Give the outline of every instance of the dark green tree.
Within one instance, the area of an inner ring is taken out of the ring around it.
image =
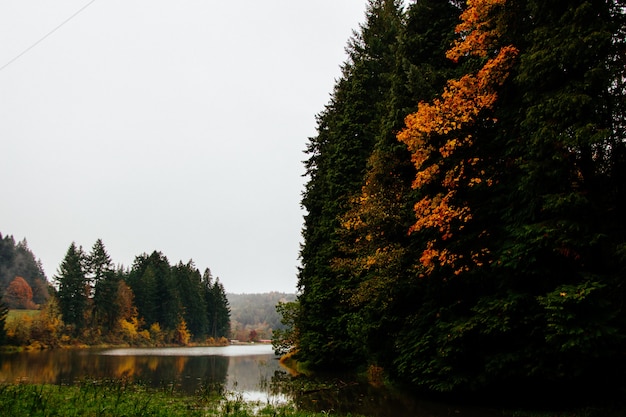
[[[172,330],[177,327],[182,309],[179,293],[172,275],[172,268],[167,258],[160,252],[154,251],[151,255],[144,254],[136,257],[127,282],[135,296],[135,303],[139,313],[147,325],[158,323],[163,329]]]
[[[515,331],[503,334],[514,343],[525,343],[525,350],[506,347],[519,355],[520,363],[508,363],[507,369],[524,369],[524,374],[514,376],[521,379],[530,375],[542,381],[558,380],[564,385],[599,389],[623,371],[625,363],[620,359],[624,344],[623,275],[624,259],[620,254],[625,240],[624,205],[625,160],[623,119],[624,89],[624,6],[622,2],[577,0],[561,3],[532,1],[512,2],[516,11],[532,17],[519,26],[519,16],[507,15],[511,36],[521,51],[518,71],[507,95],[502,96],[501,119],[505,125],[506,137],[499,138],[510,169],[503,173],[502,183],[516,184],[502,193],[506,198],[501,209],[502,240],[498,245],[496,268],[498,287],[490,305],[516,305]],[[490,364],[503,363],[501,354],[488,359]],[[496,311],[484,311],[492,316]]]
[[[81,247],[77,248],[74,242],[72,242],[61,264],[55,277],[58,287],[58,298],[64,322],[68,325],[73,325],[76,331],[81,330],[86,324],[85,318],[89,302],[89,287],[84,266],[85,264],[85,255]]]
[[[317,137],[311,138],[306,151],[309,157],[305,164],[308,179],[301,204],[307,210],[303,231],[304,243],[301,250],[301,266],[298,278],[300,313],[298,325],[300,332],[299,356],[313,368],[332,368],[338,366],[351,366],[362,360],[362,342],[349,337],[350,322],[355,313],[348,302],[346,292],[358,285],[332,268],[332,262],[340,253],[339,238],[340,218],[347,209],[351,197],[360,191],[368,160],[380,129],[381,118],[387,114],[386,99],[392,83],[391,78],[395,65],[395,51],[402,25],[401,1],[370,0],[367,7],[366,21],[350,40],[347,50],[349,58],[342,68],[342,76],[337,82],[330,102],[318,117]]]
[[[389,368],[396,356],[395,341],[403,324],[402,318],[414,310],[417,303],[416,284],[418,279],[414,270],[415,259],[419,257],[416,239],[406,232],[414,221],[415,193],[411,192],[411,185],[416,175],[409,152],[395,137],[404,124],[404,116],[416,110],[416,103],[433,99],[444,86],[445,82],[460,71],[444,56],[454,37],[460,9],[452,3],[433,0],[420,0],[411,4],[407,10],[395,55],[395,65],[390,88],[385,104],[387,113],[382,116],[379,130],[373,150],[369,157],[361,191],[351,202],[349,210],[342,216],[341,246],[342,254],[334,261],[335,268],[359,284],[350,294],[350,302],[359,310],[353,320],[351,336],[361,341],[368,361]]]
[[[188,329],[196,340],[201,340],[208,335],[208,318],[206,313],[207,307],[203,292],[202,277],[199,271],[191,260],[186,265],[181,262],[174,266],[172,271],[173,279],[177,285],[183,310],[182,315],[187,325]]]
[[[225,290],[217,277],[212,284],[212,277],[209,269],[206,269],[202,280],[204,289],[208,318],[209,332],[209,336],[215,339],[222,337],[228,337],[230,332],[230,310],[228,301]]]
[[[119,277],[115,270],[113,263],[101,239],[97,239],[86,261],[89,281],[93,291],[93,320],[95,324],[103,326],[105,331],[109,331],[113,329],[119,317],[119,310],[116,304]]]

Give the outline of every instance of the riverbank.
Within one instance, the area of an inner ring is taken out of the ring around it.
[[[103,349],[126,348],[157,348],[180,347],[221,347],[228,346],[232,344],[227,338],[222,338],[215,342],[199,343],[192,342],[185,345],[169,343],[171,344],[162,343],[158,344],[152,343],[100,343],[92,345],[74,341],[70,343],[51,345],[46,345],[36,341],[30,344],[18,346],[12,345],[4,345],[0,346],[0,353],[6,353],[30,351],[36,351],[54,349]],[[238,343],[238,345],[252,345],[255,343]]]

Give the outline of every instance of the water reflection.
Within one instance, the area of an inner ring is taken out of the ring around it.
[[[59,350],[0,354],[0,382],[18,382],[68,384],[87,379],[125,379],[139,381],[158,388],[165,387],[193,394],[200,391],[204,394],[213,393],[235,392],[244,400],[275,404],[292,401],[299,409],[320,412],[332,412],[337,415],[355,414],[376,417],[440,417],[452,415],[462,417],[486,417],[502,415],[495,410],[475,409],[425,401],[412,396],[335,376],[317,381],[293,377],[280,366],[269,345],[254,345],[213,348],[122,349],[91,350]]]
[[[264,385],[281,368],[269,345],[253,345],[251,346],[229,346],[225,347],[145,349],[69,350],[58,350],[16,353],[0,355],[0,382],[18,382],[66,384],[87,379],[126,379],[142,382],[154,387],[173,386],[186,393],[195,393],[199,388],[220,386],[224,389],[255,392],[264,392]]]

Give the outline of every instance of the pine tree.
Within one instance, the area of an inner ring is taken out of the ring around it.
[[[88,274],[90,285],[93,289],[93,318],[95,323],[103,326],[105,331],[111,331],[116,324],[119,314],[116,304],[119,278],[114,268],[113,263],[101,239],[97,239],[87,259]]]
[[[155,251],[149,255],[145,254],[136,257],[127,281],[135,296],[135,301],[139,314],[148,326],[157,322],[163,329],[174,330],[179,323],[179,315],[182,310],[180,295],[176,287],[176,283],[172,276],[172,268],[167,258],[160,252]]]
[[[459,9],[451,3],[432,0],[422,0],[412,4],[407,11],[395,58],[396,62],[386,106],[387,113],[382,120],[360,193],[351,202],[350,208],[342,218],[342,255],[335,260],[334,266],[360,283],[350,295],[350,302],[358,307],[357,322],[351,327],[363,333],[359,338],[367,349],[367,359],[380,365],[389,365],[395,356],[394,341],[401,325],[400,317],[406,316],[416,306],[415,279],[412,262],[418,255],[413,248],[416,244],[407,232],[414,219],[411,186],[415,173],[409,152],[394,136],[402,126],[405,114],[415,110],[416,103],[432,99],[453,73],[454,65],[444,56],[454,36],[454,28],[458,20]]]
[[[207,304],[207,308],[209,309],[209,322],[211,327],[210,336],[216,339],[223,337],[228,337],[230,332],[230,310],[228,301],[225,290],[217,277],[210,291],[212,304],[211,305]]]
[[[185,320],[187,328],[194,338],[198,340],[207,335],[208,322],[206,312],[207,308],[205,299],[203,295],[202,277],[199,271],[191,260],[187,264],[183,264],[182,261],[173,267],[172,274],[180,294],[181,304],[183,307],[182,318]]]
[[[76,331],[81,330],[85,325],[85,317],[87,313],[89,293],[89,287],[85,272],[85,256],[81,247],[77,248],[74,242],[72,242],[61,264],[55,277],[58,287],[58,298],[64,322],[68,325],[73,325]]]
[[[401,27],[401,1],[370,0],[368,4],[365,23],[350,41],[347,51],[349,58],[342,68],[342,77],[336,84],[331,101],[318,117],[317,137],[311,138],[307,150],[309,157],[305,165],[309,179],[303,196],[302,205],[307,210],[303,232],[304,242],[301,252],[301,267],[298,280],[300,311],[298,326],[300,333],[299,356],[315,368],[355,365],[361,358],[360,341],[349,338],[349,325],[354,316],[344,291],[355,285],[331,267],[332,262],[340,253],[339,241],[340,217],[347,209],[351,197],[359,191],[366,168],[385,109],[385,99],[391,84],[390,76],[393,71],[395,60],[394,52]]]

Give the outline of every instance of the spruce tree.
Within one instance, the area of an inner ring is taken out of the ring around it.
[[[89,288],[85,271],[85,255],[81,247],[77,248],[74,242],[72,242],[61,264],[55,277],[58,287],[58,298],[62,316],[65,324],[74,326],[76,331],[83,329],[86,323],[85,318],[89,302]]]
[[[227,300],[225,289],[217,277],[211,287],[210,287],[208,296],[211,302],[207,302],[207,307],[209,315],[209,319],[210,331],[209,335],[215,339],[223,337],[228,337],[230,332],[230,311],[228,299]]]
[[[93,290],[93,317],[95,324],[102,325],[107,332],[113,329],[119,316],[119,312],[116,305],[117,292],[119,283],[119,277],[114,268],[113,263],[101,239],[97,239],[90,253],[87,258],[88,274],[89,280]]]
[[[393,0],[370,0],[367,7],[366,21],[352,38],[347,49],[349,59],[343,66],[341,79],[337,82],[330,102],[318,117],[317,136],[310,139],[307,149],[309,157],[305,164],[309,179],[303,195],[302,205],[307,210],[303,232],[304,242],[301,252],[301,266],[298,279],[300,313],[297,325],[300,331],[299,356],[313,368],[352,366],[362,360],[361,342],[355,339],[358,333],[351,334],[350,324],[356,312],[350,307],[345,291],[357,284],[332,268],[333,261],[340,253],[339,241],[340,217],[348,208],[350,198],[360,191],[361,183],[385,111],[385,99],[391,86],[391,76],[395,62],[394,50],[396,46],[402,22],[401,2]]]
[[[198,340],[207,335],[208,322],[206,312],[207,307],[205,299],[203,295],[202,277],[199,271],[191,260],[186,264],[179,262],[172,270],[173,278],[176,283],[180,296],[181,304],[183,307],[182,316],[186,323],[188,329],[194,338]]]
[[[417,278],[413,270],[414,259],[418,258],[415,239],[406,233],[414,221],[413,208],[415,202],[411,187],[415,174],[410,154],[404,145],[397,141],[396,134],[404,124],[404,116],[416,109],[417,103],[432,99],[454,73],[455,65],[445,58],[445,53],[454,38],[454,29],[458,20],[459,9],[452,3],[433,0],[421,0],[410,5],[407,11],[395,56],[394,72],[390,78],[392,82],[385,103],[386,114],[382,118],[373,151],[369,158],[360,193],[352,199],[349,210],[342,217],[342,255],[335,260],[335,268],[350,276],[359,284],[350,294],[350,303],[358,309],[352,327],[360,332],[368,361],[391,369],[391,363],[397,354],[395,341],[402,326],[402,319],[414,311],[418,299]]]

